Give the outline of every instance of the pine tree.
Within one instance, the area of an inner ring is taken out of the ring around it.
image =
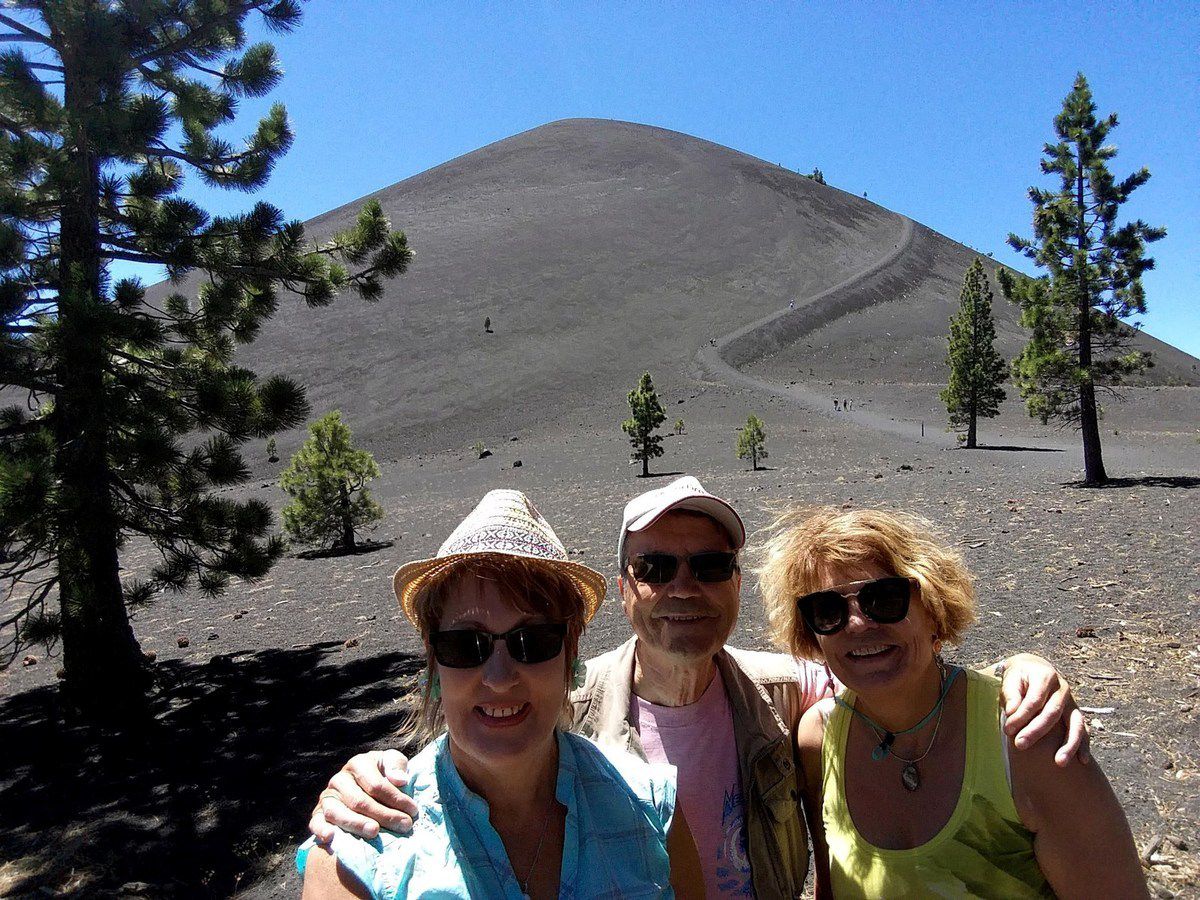
[[[356,549],[356,530],[382,518],[383,512],[364,486],[381,474],[370,452],[353,448],[351,429],[341,421],[340,411],[334,410],[309,425],[310,436],[293,457],[281,476],[280,485],[293,499],[283,509],[281,514],[285,532],[295,542],[350,552]]]
[[[1118,226],[1116,219],[1121,205],[1151,176],[1144,167],[1117,183],[1107,165],[1118,151],[1105,140],[1118,123],[1115,113],[1099,121],[1087,80],[1080,72],[1054,123],[1058,143],[1045,145],[1042,172],[1060,176],[1059,190],[1029,189],[1034,208],[1032,241],[1010,233],[1009,243],[1048,272],[1039,279],[1031,279],[1000,270],[1001,287],[1008,298],[1020,304],[1022,324],[1033,331],[1029,342],[1013,364],[1013,377],[1030,413],[1045,423],[1054,418],[1077,425],[1082,432],[1085,482],[1093,485],[1107,482],[1100,441],[1097,390],[1109,390],[1150,364],[1149,355],[1130,347],[1139,322],[1131,328],[1120,320],[1146,311],[1141,275],[1154,266],[1144,246],[1165,236],[1165,230],[1139,220]]]
[[[631,458],[642,463],[641,478],[649,475],[648,464],[650,460],[663,455],[662,436],[654,433],[666,419],[665,412],[655,390],[650,374],[646,372],[641,378],[638,387],[629,393],[627,398],[633,415],[622,423],[622,429],[629,437],[633,449]]]
[[[759,467],[759,460],[768,458],[768,453],[765,447],[766,434],[764,428],[764,422],[752,412],[748,417],[746,425],[739,429],[736,450],[737,459],[752,458],[752,470],[757,471]]]
[[[0,142],[0,386],[21,391],[23,402],[0,413],[0,529],[9,608],[0,623],[11,631],[10,647],[57,630],[62,640],[67,694],[82,711],[107,718],[142,711],[147,674],[126,610],[164,591],[180,592],[194,584],[206,595],[220,595],[232,578],[261,578],[284,550],[266,503],[213,493],[248,480],[239,445],[304,422],[308,409],[301,386],[285,377],[261,378],[234,362],[235,346],[251,341],[278,307],[281,288],[318,307],[348,289],[371,301],[380,297],[383,279],[404,272],[411,255],[402,233],[391,231],[377,202],[365,205],[355,226],[318,248],[307,244],[302,226],[261,201],[243,214],[213,217],[181,194],[187,172],[209,186],[251,191],[262,185],[293,139],[286,111],[276,103],[240,148],[217,136],[234,121],[240,98],[265,95],[282,74],[270,43],[247,45],[244,24],[253,13],[275,32],[292,30],[301,18],[296,0],[20,0],[0,14]],[[151,301],[137,279],[110,280],[109,267],[118,260],[164,267],[174,285],[190,273],[203,274],[196,297],[171,292]],[[123,579],[120,555],[132,535],[157,549],[159,564]],[[46,611],[57,595],[60,614]]]
[[[977,417],[988,418],[996,416],[1006,395],[1002,386],[1006,375],[1005,361],[994,348],[996,334],[992,311],[993,296],[981,260],[976,258],[966,272],[960,296],[959,309],[950,319],[949,347],[947,360],[950,368],[949,383],[940,395],[947,408],[950,425],[958,431],[966,430],[965,447],[977,447]]]

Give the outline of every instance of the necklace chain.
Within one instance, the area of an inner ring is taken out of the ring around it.
[[[552,800],[543,819],[540,834],[533,858],[527,871],[525,879],[521,883],[521,891],[527,898],[529,895],[528,887],[536,867],[545,838],[547,832],[549,820],[555,804]]]
[[[869,717],[839,697],[835,698],[837,703],[845,707],[865,722],[881,741],[871,754],[873,760],[880,761],[890,754],[904,764],[901,773],[901,783],[909,792],[918,790],[921,784],[920,773],[917,764],[928,756],[936,742],[945,708],[944,702],[955,679],[962,670],[955,666],[948,678],[945,665],[938,657],[940,687],[939,698],[932,709],[916,725],[899,732],[892,732],[882,728]],[[936,713],[936,721],[930,740],[923,753],[914,758],[907,758],[895,753],[893,748],[896,736],[917,732],[924,728]]]

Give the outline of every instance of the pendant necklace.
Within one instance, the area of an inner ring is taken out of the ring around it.
[[[953,666],[948,678],[945,667],[939,659],[938,663],[941,676],[941,689],[939,698],[930,712],[914,726],[899,732],[892,732],[880,727],[870,718],[850,704],[846,703],[840,696],[835,698],[836,702],[849,710],[864,721],[881,740],[871,753],[872,760],[879,761],[890,755],[905,764],[901,771],[901,783],[907,791],[914,792],[921,787],[920,773],[917,764],[928,756],[936,740],[944,710],[944,702],[954,681],[962,670]],[[918,731],[925,727],[936,714],[937,720],[929,744],[920,756],[910,759],[897,755],[892,748],[896,737]]]
[[[920,774],[917,764],[928,756],[932,749],[937,737],[944,710],[944,704],[939,710],[935,727],[928,745],[924,752],[920,756],[910,759],[903,757],[891,749],[891,755],[899,761],[905,764],[901,771],[901,783],[906,790],[914,792],[920,788],[921,784]]]

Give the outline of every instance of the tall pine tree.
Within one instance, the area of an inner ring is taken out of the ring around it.
[[[650,460],[663,455],[662,436],[655,433],[665,420],[665,412],[655,390],[650,374],[646,372],[641,378],[638,387],[629,393],[627,397],[632,416],[622,423],[622,429],[629,437],[632,448],[632,460],[642,462],[641,477],[649,477],[648,464]]]
[[[1010,234],[1008,243],[1046,270],[1046,275],[1034,280],[1000,270],[1000,282],[1005,295],[1022,306],[1022,323],[1033,332],[1027,345],[1013,364],[1014,379],[1031,415],[1045,423],[1054,418],[1076,425],[1082,432],[1085,482],[1094,485],[1107,481],[1100,440],[1097,390],[1109,390],[1150,364],[1149,354],[1131,348],[1135,330],[1122,322],[1123,318],[1146,311],[1141,275],[1154,265],[1144,246],[1165,236],[1165,229],[1137,221],[1117,225],[1120,207],[1151,175],[1144,167],[1118,182],[1107,167],[1118,151],[1105,141],[1117,122],[1115,113],[1100,121],[1086,78],[1080,73],[1053,124],[1059,142],[1045,145],[1042,172],[1059,176],[1058,190],[1029,189],[1034,208],[1033,240]]]
[[[16,0],[0,17],[0,147],[0,385],[22,400],[0,413],[0,576],[9,582],[2,621],[10,650],[24,641],[61,635],[67,693],[83,711],[108,717],[141,709],[147,678],[126,609],[167,590],[220,594],[232,578],[261,578],[283,551],[266,504],[213,493],[249,477],[238,446],[303,422],[308,410],[301,386],[283,377],[260,378],[234,362],[235,346],[251,341],[279,305],[281,289],[320,307],[348,289],[371,301],[380,297],[383,279],[404,272],[411,255],[402,233],[391,231],[377,203],[366,204],[355,226],[319,248],[307,243],[302,226],[261,201],[244,214],[213,217],[181,194],[187,172],[209,186],[250,191],[262,185],[293,139],[285,109],[276,103],[239,148],[216,134],[235,120],[239,99],[266,94],[282,75],[270,43],[246,44],[245,21],[255,13],[270,31],[289,31],[300,21],[299,4],[291,0]],[[175,292],[151,301],[137,279],[110,280],[109,268],[115,260],[163,266],[174,284],[192,272],[203,273],[196,297]],[[159,563],[146,571],[122,574],[120,558],[131,536],[156,548]]]
[[[993,296],[981,260],[976,258],[966,272],[960,296],[959,309],[951,318],[947,361],[950,369],[948,385],[939,395],[947,407],[950,426],[958,431],[966,430],[965,447],[977,447],[977,419],[995,417],[1006,395],[1002,386],[1006,375],[1004,360],[994,348],[996,334],[992,311]]]

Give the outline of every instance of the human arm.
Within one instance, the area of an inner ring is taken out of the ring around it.
[[[310,817],[309,830],[321,844],[332,841],[336,827],[367,840],[376,837],[381,827],[396,833],[407,833],[418,814],[417,804],[401,788],[407,784],[408,759],[400,751],[389,749],[358,754],[352,758],[329,781]]]
[[[1002,671],[1001,700],[1007,719],[1005,733],[1015,739],[1015,749],[1024,750],[1035,745],[1054,731],[1059,722],[1066,722],[1065,736],[1053,757],[1058,766],[1067,766],[1075,758],[1085,765],[1089,760],[1088,735],[1085,721],[1065,679],[1048,660],[1034,654],[1021,653],[1010,657],[1001,664]]]
[[[371,895],[364,885],[342,866],[338,864],[337,859],[329,849],[318,844],[309,850],[305,864],[302,896],[302,900],[344,900],[349,897],[358,900],[370,900]]]
[[[666,846],[670,863],[670,881],[676,896],[685,900],[703,900],[706,892],[697,848],[681,807],[676,806],[667,834]]]
[[[812,707],[802,716],[796,732],[796,756],[801,768],[804,784],[801,794],[803,811],[813,846],[814,897],[818,900],[827,900],[832,897],[828,848],[824,832],[822,813],[822,746],[826,724],[833,700],[825,700]]]
[[[1065,727],[1059,722],[1050,733],[1051,740],[1039,742],[1024,753],[1011,753],[1014,804],[1025,827],[1034,832],[1034,851],[1039,865],[1057,896],[1064,898],[1118,897],[1129,898],[1149,896],[1128,822],[1100,765],[1057,767],[1053,748],[1065,735]]]

